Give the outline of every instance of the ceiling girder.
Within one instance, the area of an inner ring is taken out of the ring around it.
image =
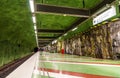
[[[49,44],[51,42],[39,42],[39,44]]]
[[[38,43],[40,47],[41,46],[45,46],[49,44],[50,43],[43,43],[45,44]]]
[[[50,42],[54,40],[52,40],[38,40],[38,42]]]
[[[39,45],[39,47],[43,47],[47,45]]]
[[[49,44],[50,43],[43,44],[39,43],[39,46],[45,46]]]
[[[56,39],[58,37],[47,37],[43,36],[45,37],[41,36],[38,36],[38,39]]]
[[[40,45],[49,44],[49,42],[38,42]]]
[[[46,13],[59,14],[63,14],[64,15],[65,14],[69,16],[82,17],[88,18],[89,16],[89,10],[79,9],[67,7],[63,7],[50,5],[42,4],[36,4],[36,13],[42,12]]]
[[[40,42],[40,41],[37,43],[42,44],[49,44],[51,42]]]
[[[36,31],[40,32],[49,33],[64,33],[64,30],[60,30],[50,29],[39,29]]]
[[[43,41],[50,41],[48,40],[53,41],[53,39],[52,39],[38,39],[39,42],[40,40]]]

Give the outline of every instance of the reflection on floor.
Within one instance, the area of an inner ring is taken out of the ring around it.
[[[73,55],[64,54],[56,53],[42,52],[42,54],[40,53],[41,54],[36,63],[35,70],[34,68],[33,77],[31,78],[120,78],[120,61],[111,60],[95,59],[95,58],[79,56]]]

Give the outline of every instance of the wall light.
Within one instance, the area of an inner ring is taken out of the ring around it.
[[[36,19],[34,15],[32,18],[34,24],[35,22],[36,24]]]
[[[37,31],[35,29],[35,34],[37,34]]]
[[[68,35],[66,34],[68,33],[64,34],[64,36]]]
[[[34,30],[37,30],[36,24],[34,27]]]
[[[54,44],[54,41],[52,41],[52,44]]]
[[[67,16],[65,13],[63,16]]]
[[[115,18],[110,21],[115,21],[119,20],[119,18]]]
[[[58,38],[61,39],[61,37]]]
[[[71,30],[74,31],[78,28],[76,26],[74,29]]]
[[[53,42],[56,43],[58,41],[56,40]]]
[[[108,23],[108,21],[104,21],[104,22],[101,23],[104,24]]]

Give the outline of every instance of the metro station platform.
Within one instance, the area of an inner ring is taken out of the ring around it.
[[[120,78],[120,0],[0,0],[0,57],[0,78],[56,78]],[[42,51],[49,51],[47,52],[40,52]]]
[[[120,67],[120,61],[118,60],[114,61],[112,60],[98,59],[90,57],[79,56],[75,55],[64,54],[56,53],[42,52],[38,52],[32,56],[25,62],[15,70],[9,75],[5,78],[120,78],[120,71],[119,73]]]

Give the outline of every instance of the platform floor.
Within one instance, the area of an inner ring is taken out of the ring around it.
[[[41,56],[40,54],[39,61],[39,65],[36,65],[39,67],[35,67],[32,77],[33,78],[120,78],[120,62],[118,59],[117,61],[113,60],[109,60],[97,59],[89,57],[86,57],[74,55],[63,54],[65,55],[59,53],[55,53],[43,52]]]
[[[35,66],[39,63],[37,61],[38,59],[40,54],[38,53],[40,52],[36,53],[33,55],[31,57],[18,67],[5,78],[31,78],[32,76],[33,71]]]
[[[118,60],[113,60],[97,59],[90,57],[86,57],[74,55],[65,54],[55,53],[43,52],[39,52],[35,54],[25,62],[21,65],[9,75],[8,74],[7,78],[120,78],[120,61]]]

